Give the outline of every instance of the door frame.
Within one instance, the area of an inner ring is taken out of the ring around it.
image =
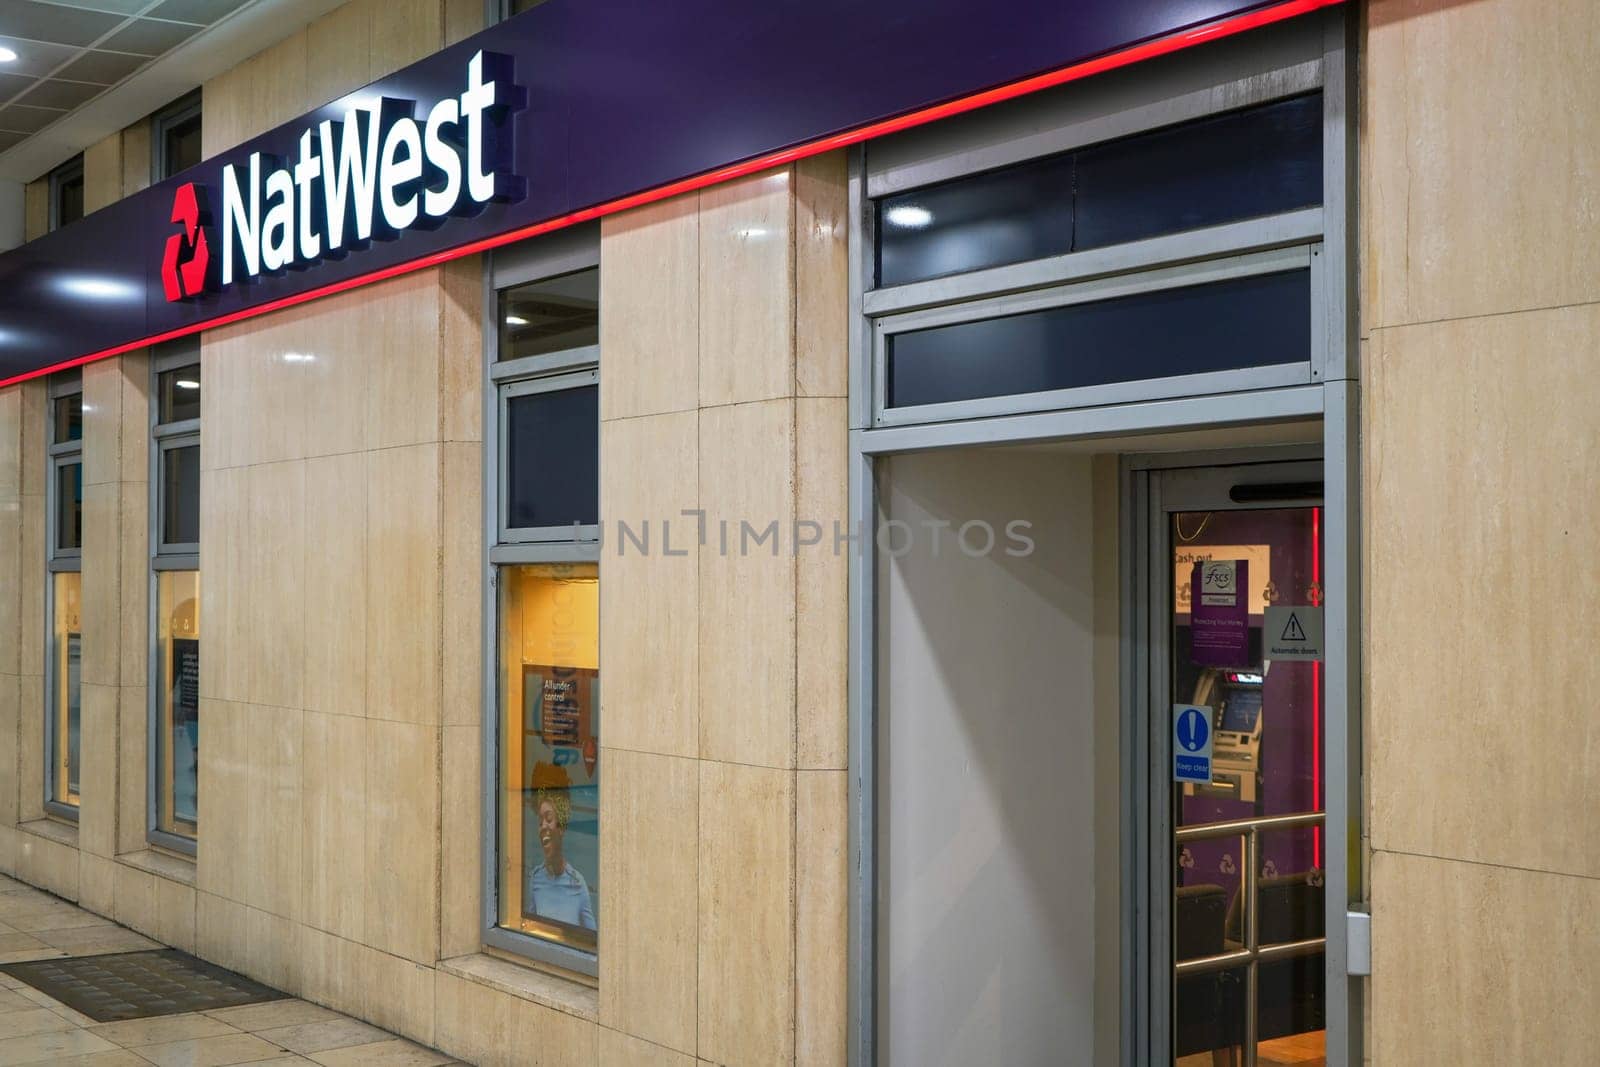
[[[1242,511],[1301,506],[1327,507],[1326,494],[1313,506],[1302,499],[1231,501],[1227,492],[1233,485],[1326,481],[1321,448],[1314,445],[1204,453],[1131,457],[1124,460],[1123,611],[1124,880],[1135,907],[1124,958],[1132,963],[1132,981],[1124,996],[1133,1003],[1133,1032],[1125,1032],[1125,1048],[1135,1048],[1134,1063],[1165,1063],[1171,1046],[1171,821],[1170,738],[1165,726],[1170,706],[1170,549],[1166,535],[1168,514],[1179,511]],[[1344,932],[1346,903],[1335,894],[1331,867],[1348,868],[1346,848],[1325,829],[1328,949],[1325,953],[1328,1031],[1335,1029],[1334,990],[1343,987],[1344,965],[1340,963],[1337,982],[1331,964],[1335,931]],[[1333,795],[1326,737],[1324,741],[1324,810]],[[1335,729],[1332,716],[1324,710],[1324,732],[1331,735]],[[1336,596],[1327,585],[1326,612],[1331,616]],[[1331,671],[1325,673],[1324,690],[1332,687]]]

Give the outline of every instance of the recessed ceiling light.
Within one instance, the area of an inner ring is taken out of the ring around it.
[[[893,225],[906,228],[922,228],[931,224],[933,218],[931,212],[925,208],[915,205],[901,205],[891,208],[886,215],[887,221]]]
[[[10,63],[18,60],[18,54],[13,50],[6,47],[0,46],[0,63]]]
[[[514,315],[508,315],[505,319],[505,324],[511,326],[523,326],[528,324],[528,320],[522,317]]]
[[[178,388],[188,390],[196,390],[200,388],[200,382],[187,379],[179,379],[174,383]]]

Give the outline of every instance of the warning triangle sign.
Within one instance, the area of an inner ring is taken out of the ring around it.
[[[1280,637],[1280,641],[1291,642],[1306,642],[1306,635],[1295,613],[1291,613]]]

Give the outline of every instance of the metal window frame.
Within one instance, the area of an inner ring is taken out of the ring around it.
[[[1011,394],[926,405],[886,406],[890,339],[898,334],[1016,315],[1246,277],[1305,270],[1312,290],[1317,290],[1317,242],[1219,256],[1196,262],[1096,277],[1051,287],[974,298],[959,302],[873,318],[873,384],[877,427],[994,416],[1078,406],[1092,406],[1136,400],[1307,384],[1314,379],[1310,362],[1264,364],[1232,370],[1129,381],[1048,391]]]
[[[1358,532],[1359,514],[1354,248],[1355,132],[1350,109],[1356,62],[1353,18],[1336,8],[901,135],[852,151],[849,180],[850,228],[849,510],[852,528],[863,532],[849,561],[849,914],[849,1062],[860,1067],[877,1063],[877,867],[876,769],[879,567],[871,526],[882,518],[875,477],[878,458],[898,453],[975,446],[1102,438],[1315,420],[1321,422],[1327,600],[1324,725],[1326,889],[1327,1063],[1348,1067],[1361,1063],[1364,983],[1347,975],[1349,942],[1346,915],[1366,908],[1362,881],[1345,860],[1361,831]],[[1302,244],[1312,257],[1312,343],[1303,384],[1172,379],[1147,393],[1037,410],[942,412],[944,419],[885,425],[879,418],[874,332],[876,315],[1054,285],[1072,270],[1103,277],[1179,255],[1184,240],[1199,244],[1221,236],[1240,243],[1235,252]],[[1319,242],[1301,212],[1229,225],[1230,234],[1197,232],[1093,252],[1111,262],[1080,267],[1062,262],[995,268],[984,278],[958,276],[873,292],[876,196],[1320,88],[1323,95],[1324,194]],[[1130,553],[1146,550],[1144,505],[1135,500],[1121,512],[1123,809],[1120,1046],[1123,1065],[1149,1063],[1149,902],[1127,899],[1149,881],[1148,858],[1136,856],[1135,833],[1148,816],[1148,743],[1132,712],[1136,679],[1147,676],[1151,650],[1135,639],[1133,609],[1149,591],[1136,587]],[[1223,455],[1193,452],[1125,462],[1130,480],[1144,467],[1282,459],[1281,449],[1251,448]]]
[[[166,496],[164,454],[174,448],[200,445],[200,418],[162,423],[160,385],[162,374],[200,363],[201,353],[198,338],[186,338],[157,348],[149,362],[149,447],[147,539],[150,564],[147,601],[147,679],[146,840],[151,844],[192,857],[197,855],[198,820],[194,838],[159,829],[159,720],[161,715],[159,585],[161,571],[200,571],[200,543],[169,544],[161,539]]]
[[[482,586],[481,743],[480,927],[483,946],[590,979],[598,978],[598,955],[498,926],[500,673],[499,571],[502,567],[531,563],[597,563],[600,555],[601,526],[513,529],[503,526],[506,476],[506,401],[515,396],[599,385],[599,346],[588,346],[500,363],[500,294],[503,289],[600,265],[599,226],[590,224],[493,251],[483,264],[483,439],[482,526],[484,557]]]
[[[520,364],[530,363],[548,368],[542,373],[514,379],[496,379],[494,383],[497,396],[495,438],[498,457],[496,491],[497,547],[519,544],[544,543],[578,543],[597,542],[600,537],[600,524],[577,524],[565,526],[511,527],[506,523],[506,511],[509,501],[509,401],[520,397],[599,386],[598,346],[589,346],[569,353],[557,353],[516,361]],[[591,362],[574,368],[565,357],[583,358]]]
[[[80,152],[77,156],[61,164],[49,173],[48,222],[48,230],[53,231],[64,225],[61,219],[61,186],[72,179],[84,180],[84,156]]]
[[[1227,487],[1241,480],[1262,482],[1323,481],[1325,472],[1321,446],[1288,446],[1269,449],[1241,449],[1183,455],[1134,455],[1123,458],[1121,475],[1123,514],[1132,517],[1128,551],[1120,554],[1124,634],[1127,647],[1137,650],[1138,668],[1122,675],[1122,723],[1134,735],[1123,751],[1123,869],[1139,872],[1128,888],[1136,912],[1148,916],[1131,931],[1137,946],[1133,994],[1146,1021],[1133,1036],[1137,1063],[1165,1062],[1170,1050],[1171,970],[1154,962],[1171,960],[1171,906],[1166,887],[1172,884],[1170,795],[1172,786],[1170,738],[1155,724],[1164,722],[1171,700],[1169,588],[1160,577],[1170,573],[1170,548],[1165,537],[1166,516],[1184,510],[1245,511],[1307,503],[1259,501],[1236,503],[1227,498]],[[1334,840],[1325,836],[1325,853],[1333,857]],[[1331,953],[1332,926],[1323,953]],[[1248,1051],[1244,1062],[1255,1062]]]
[[[167,155],[167,135],[173,127],[193,119],[202,118],[202,90],[195,89],[154,114],[151,118],[151,184],[158,183],[172,176]]]
[[[76,823],[79,819],[79,806],[56,799],[54,794],[57,741],[55,729],[55,713],[60,684],[53,645],[56,602],[54,574],[65,572],[81,572],[81,548],[63,549],[58,547],[59,472],[61,468],[76,463],[82,472],[84,438],[55,442],[55,400],[76,395],[81,397],[83,390],[81,371],[53,377],[48,381],[46,407],[45,573],[43,634],[44,646],[44,722],[42,758],[44,762],[43,807],[47,813]]]

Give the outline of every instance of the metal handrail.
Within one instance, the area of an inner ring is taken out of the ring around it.
[[[1245,942],[1241,949],[1174,963],[1175,975],[1180,977],[1229,969],[1241,966],[1246,968],[1246,1010],[1243,1067],[1257,1067],[1259,963],[1315,954],[1326,949],[1326,937],[1263,946],[1259,944],[1258,884],[1259,872],[1259,835],[1263,832],[1324,825],[1324,812],[1305,812],[1178,828],[1173,832],[1176,843],[1238,836],[1242,842],[1242,870]]]
[[[1179,842],[1245,835],[1253,830],[1259,832],[1324,824],[1325,812],[1304,812],[1297,813],[1183,827],[1174,830],[1175,840]]]

